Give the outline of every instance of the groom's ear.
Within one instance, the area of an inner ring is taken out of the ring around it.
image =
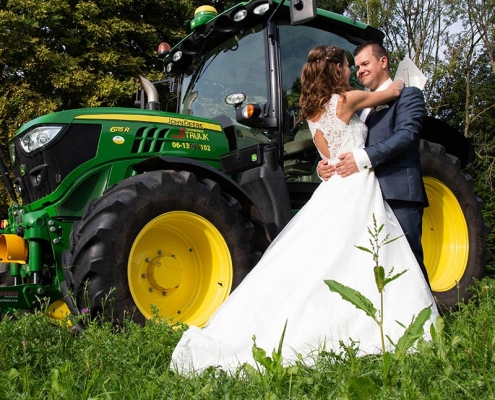
[[[388,70],[389,69],[389,65],[388,58],[386,56],[382,56],[380,59],[380,62],[383,68]]]

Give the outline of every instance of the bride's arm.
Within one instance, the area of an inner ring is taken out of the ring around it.
[[[346,93],[346,103],[344,107],[348,109],[352,113],[365,108],[376,107],[397,99],[400,95],[404,87],[404,81],[398,80],[392,83],[386,90],[374,92],[369,92],[358,90],[354,90]]]

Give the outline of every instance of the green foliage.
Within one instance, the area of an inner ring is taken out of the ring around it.
[[[415,353],[406,353],[396,365],[394,379],[387,395],[377,388],[382,384],[383,360],[381,355],[357,357],[357,346],[342,346],[339,353],[319,349],[311,359],[297,361],[297,369],[283,380],[270,379],[270,373],[250,373],[241,367],[236,373],[230,374],[216,368],[210,368],[201,373],[187,377],[177,375],[169,369],[172,352],[184,329],[182,326],[171,326],[159,318],[148,321],[143,328],[127,320],[118,334],[110,324],[91,324],[81,333],[49,319],[41,312],[5,318],[0,322],[0,400],[35,399],[199,399],[203,400],[234,399],[391,399],[474,400],[494,398],[495,368],[495,279],[490,276],[473,287],[473,296],[468,304],[461,304],[459,310],[439,319],[431,342],[419,342]]]
[[[157,45],[164,39],[173,45],[187,33],[187,22],[193,16],[195,5],[190,1],[162,2],[122,0],[116,1],[69,1],[53,0],[45,2],[12,0],[2,2],[0,17],[0,48],[2,73],[0,83],[2,89],[1,94],[6,102],[2,101],[2,130],[10,135],[23,123],[36,116],[57,110],[81,107],[108,106],[131,103],[138,75],[161,69],[156,53]]]
[[[64,398],[83,399],[112,397],[114,393],[126,393],[125,387],[142,386],[144,390],[151,383],[148,379],[160,380],[164,374],[168,375],[168,364],[171,352],[182,332],[181,325],[171,326],[164,321],[157,318],[150,320],[144,328],[127,320],[117,334],[111,324],[92,323],[81,333],[63,324],[55,324],[41,312],[21,316],[17,313],[13,320],[5,320],[0,323],[1,352],[0,367],[0,393],[11,393],[13,399],[16,393],[23,393],[32,398]],[[158,385],[148,393],[160,392]]]
[[[167,41],[173,46],[188,33],[190,20],[201,1],[183,0],[172,1],[94,0],[51,0],[47,1],[23,0],[0,0],[0,144],[5,154],[7,142],[24,123],[40,115],[67,109],[101,106],[132,106],[139,74],[152,78],[159,78],[163,67],[156,54],[158,44],[162,41]],[[1,196],[0,207],[4,215],[6,208],[6,196]]]
[[[292,379],[299,373],[299,365],[283,366],[282,348],[287,325],[287,321],[285,322],[278,349],[272,351],[272,357],[267,356],[265,350],[257,346],[255,336],[253,336],[253,341],[254,343],[252,348],[253,358],[258,366],[258,370],[256,372],[249,364],[245,364],[243,368],[251,377],[256,376],[259,378],[259,382],[268,390],[274,382],[277,386],[282,386],[288,383],[291,387]]]

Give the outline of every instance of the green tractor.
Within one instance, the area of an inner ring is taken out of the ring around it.
[[[339,45],[351,54],[356,45],[368,39],[383,40],[383,33],[362,23],[315,7],[315,1],[254,0],[243,2],[219,14],[209,5],[199,8],[191,24],[192,32],[173,48],[163,43],[159,48],[167,78],[154,84],[141,77],[142,92],[137,101],[141,108],[99,108],[70,110],[42,116],[23,125],[9,144],[10,170],[1,162],[6,185],[14,201],[0,227],[0,312],[31,310],[47,301],[50,314],[59,318],[67,313],[101,315],[118,322],[129,316],[141,324],[158,312],[160,316],[201,327],[254,266],[269,244],[311,196],[320,181],[315,171],[319,159],[306,123],[297,122],[300,71],[310,48],[321,43]],[[487,256],[485,241],[486,228],[481,215],[482,203],[473,192],[470,178],[460,170],[471,161],[473,152],[468,140],[450,126],[426,116],[422,134],[422,165],[430,206],[425,211],[423,245],[432,288],[439,303],[448,309],[467,296],[466,288],[484,274]],[[165,86],[169,92],[165,106],[160,106],[159,91]]]

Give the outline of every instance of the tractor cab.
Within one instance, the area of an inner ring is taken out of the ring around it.
[[[177,112],[184,115],[213,119],[221,124],[228,138],[231,151],[258,144],[273,144],[277,150],[278,161],[284,170],[289,190],[293,209],[298,209],[308,200],[319,181],[315,170],[319,157],[306,123],[298,120],[300,88],[300,74],[310,49],[319,44],[338,45],[347,51],[352,66],[352,51],[360,42],[370,39],[382,40],[383,34],[375,29],[337,14],[314,8],[311,2],[305,2],[302,8],[296,4],[288,7],[277,1],[257,0],[239,4],[218,17],[212,7],[200,7],[191,23],[192,33],[170,51],[165,52],[164,67],[167,74],[176,77],[178,90]],[[236,93],[243,94],[244,101],[235,107],[225,102],[228,96]],[[306,21],[305,25],[298,25],[302,21]]]

